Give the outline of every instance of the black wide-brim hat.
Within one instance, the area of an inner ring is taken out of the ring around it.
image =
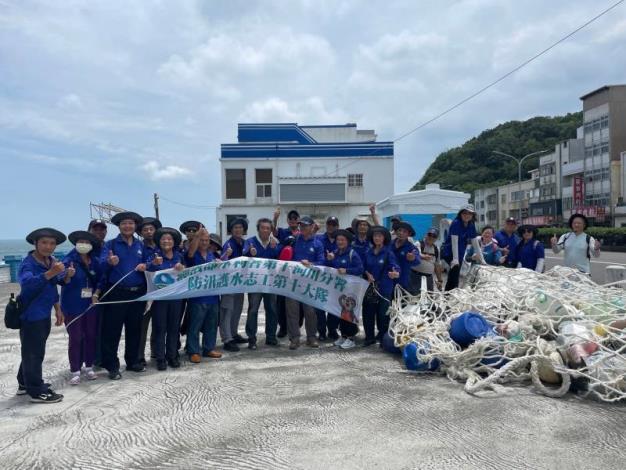
[[[210,233],[209,235],[209,239],[210,243],[214,244],[220,251],[222,248],[222,241],[220,236],[219,235],[214,233]]]
[[[388,245],[391,241],[391,234],[389,230],[385,227],[383,226],[374,226],[369,229],[367,236],[369,242],[373,244],[373,236],[375,233],[379,233],[383,234],[384,238],[384,245]]]
[[[144,217],[142,221],[137,227],[137,233],[139,234],[144,226],[149,225],[155,226],[154,227],[156,231],[162,227],[162,223],[156,218],[152,217]]]
[[[80,230],[81,231],[75,231],[69,234],[68,237],[69,241],[74,245],[80,240],[86,240],[94,246],[100,246],[101,242],[98,238],[89,232]]]
[[[581,218],[583,221],[585,230],[589,225],[587,217],[585,215],[578,213],[576,213],[571,215],[568,221],[568,225],[571,230],[572,228],[572,224],[574,219],[577,218]]]
[[[180,232],[185,233],[191,228],[195,228],[197,232],[202,226],[202,223],[198,221],[190,220],[181,224],[179,228]]]
[[[352,230],[356,233],[357,233],[358,226],[361,222],[365,222],[368,226],[369,229],[372,225],[367,218],[363,217],[357,217],[352,220],[351,225]]]
[[[26,241],[30,244],[35,245],[40,238],[47,237],[55,239],[57,245],[62,244],[66,240],[66,236],[61,232],[53,228],[45,227],[47,228],[40,228],[33,231],[26,237]]]
[[[407,230],[409,233],[409,237],[414,237],[416,233],[412,226],[409,223],[402,221],[398,223],[396,227],[396,231],[403,228]]]
[[[123,212],[115,214],[111,219],[111,223],[119,227],[122,221],[127,220],[133,220],[138,227],[143,221],[143,217],[135,212],[127,211],[129,212]]]
[[[240,217],[235,219],[230,223],[229,227],[229,231],[233,231],[232,230],[235,225],[242,225],[244,232],[247,232],[248,228],[248,221],[245,219]]]
[[[180,232],[174,228],[168,227],[163,227],[158,229],[155,233],[154,240],[157,246],[160,247],[160,241],[163,235],[169,234],[173,237],[174,241],[174,247],[178,247],[182,242],[182,236]]]
[[[349,245],[353,240],[355,236],[349,231],[344,229],[340,229],[335,232],[335,239],[340,236],[341,236],[345,237],[348,241]]]

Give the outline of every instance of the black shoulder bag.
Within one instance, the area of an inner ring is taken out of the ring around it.
[[[17,330],[21,328],[21,316],[28,308],[44,291],[48,283],[47,281],[44,285],[29,302],[25,303],[23,302],[21,294],[16,297],[12,292],[8,302],[5,308],[4,322],[7,329],[15,329]]]

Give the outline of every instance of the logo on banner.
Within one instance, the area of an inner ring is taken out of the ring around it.
[[[161,272],[155,276],[153,281],[156,288],[159,289],[163,288],[176,282],[176,280],[174,276],[170,274],[165,272]]]

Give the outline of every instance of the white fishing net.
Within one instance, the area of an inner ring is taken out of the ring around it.
[[[626,398],[626,316],[626,290],[617,287],[596,285],[588,276],[566,267],[556,267],[543,274],[525,269],[511,269],[488,266],[474,266],[466,277],[464,287],[448,292],[423,292],[416,298],[398,288],[390,312],[390,334],[398,347],[409,347],[405,353],[423,369],[447,375],[452,380],[464,381],[467,393],[475,393],[485,390],[499,391],[504,384],[530,383],[541,393],[558,398],[572,389],[582,396],[613,402]],[[450,324],[466,312],[478,312],[489,324],[489,333],[475,340],[463,348],[450,338]]]

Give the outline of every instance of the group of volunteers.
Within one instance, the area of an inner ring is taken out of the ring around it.
[[[388,329],[390,300],[397,285],[416,296],[422,287],[443,289],[443,273],[447,269],[446,291],[458,286],[462,265],[476,263],[521,267],[541,271],[544,267],[544,247],[536,238],[537,228],[525,225],[518,228],[515,219],[508,218],[504,228],[496,233],[490,226],[477,233],[474,206],[462,207],[439,246],[440,230],[430,227],[421,241],[416,241],[413,226],[397,217],[391,218],[391,231],[382,226],[372,204],[369,217],[356,218],[343,230],[337,217],[327,217],[323,231],[314,220],[291,209],[287,215],[287,227],[277,227],[281,208],[274,212],[273,219],[261,218],[256,223],[256,235],[247,238],[248,221],[240,217],[229,222],[229,238],[224,244],[217,234],[209,233],[200,221],[186,221],[177,229],[163,226],[158,219],[127,211],[114,215],[110,222],[119,228],[119,235],[106,241],[107,225],[101,220],[91,220],[86,231],[75,231],[66,237],[75,247],[60,262],[52,254],[66,236],[53,228],[36,229],[25,238],[34,248],[20,265],[19,278],[23,310],[20,329],[21,359],[18,375],[18,395],[28,394],[33,402],[54,403],[64,398],[43,381],[42,365],[51,324],[50,311],[54,308],[57,326],[65,324],[69,338],[70,385],[98,378],[94,366],[105,368],[111,381],[121,379],[118,349],[123,329],[125,336],[124,354],[125,370],[136,373],[146,371],[146,344],[149,338],[151,356],[158,371],[180,367],[181,332],[187,339],[183,349],[191,364],[201,363],[203,358],[219,359],[223,354],[216,349],[218,330],[224,351],[237,352],[244,343],[251,350],[257,350],[258,312],[262,301],[265,309],[265,345],[279,347],[279,338],[288,337],[290,350],[299,349],[303,324],[307,347],[319,348],[319,341],[331,341],[344,350],[355,348],[359,325],[293,299],[268,293],[249,293],[244,337],[239,329],[245,293],[214,295],[178,300],[137,301],[147,292],[144,271],[179,270],[211,262],[221,262],[243,256],[299,262],[305,266],[322,265],[337,269],[339,275],[361,276],[370,283],[363,300],[362,315],[365,347],[381,342]],[[587,222],[583,215],[573,215],[569,222],[572,232],[552,241],[554,252],[565,250],[565,263],[589,273],[589,256],[599,256],[599,243],[584,234]]]

